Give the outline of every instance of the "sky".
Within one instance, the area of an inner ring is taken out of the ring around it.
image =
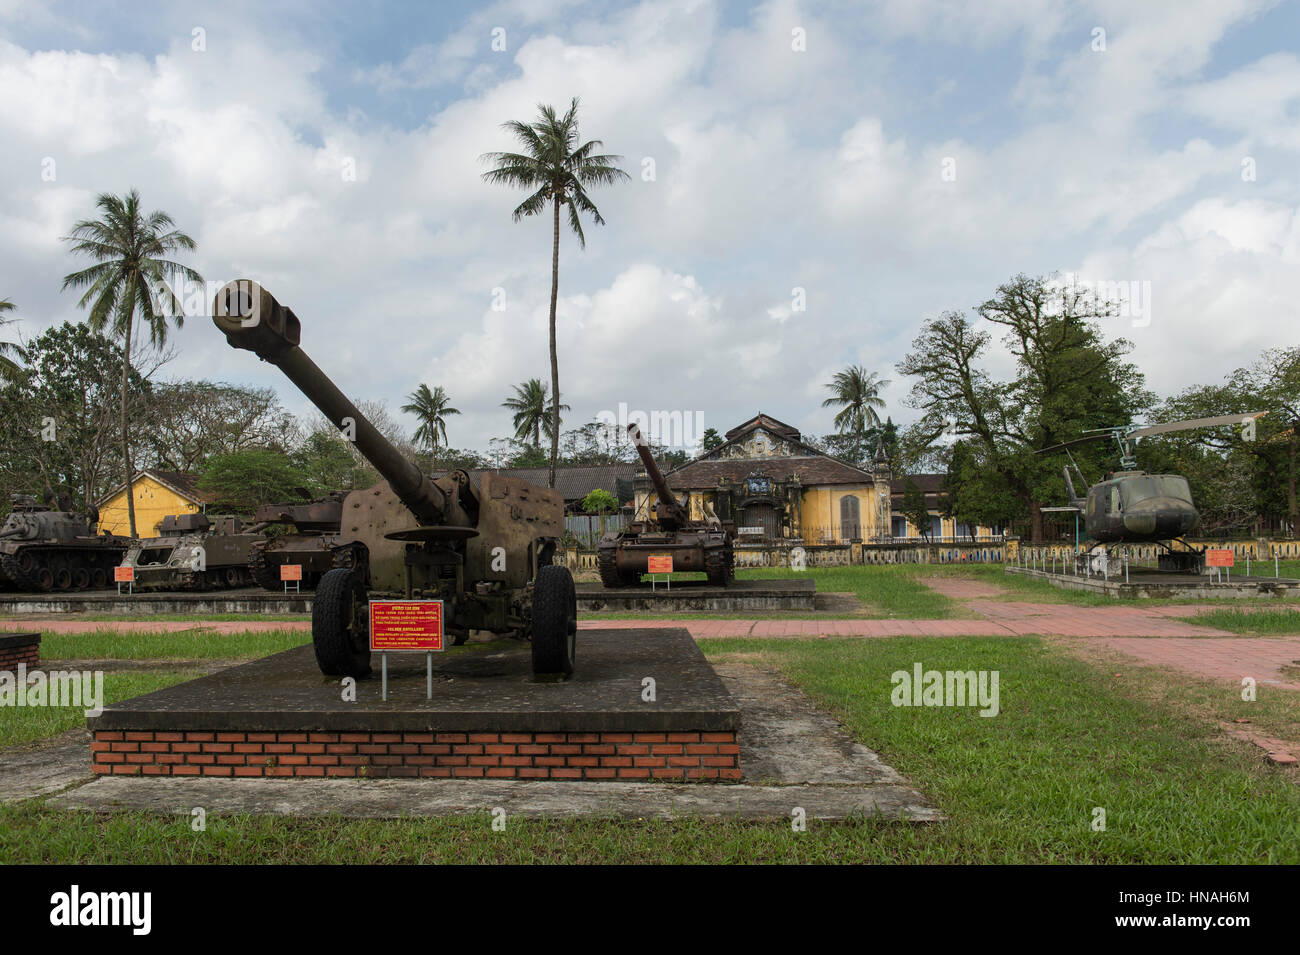
[[[1162,396],[1221,379],[1268,348],[1300,343],[1300,3],[1260,0],[767,2],[516,0],[487,4],[347,2],[112,3],[0,1],[0,295],[16,304],[8,341],[86,315],[61,278],[87,263],[70,257],[64,237],[104,193],[139,189],[146,209],[164,209],[199,246],[186,260],[213,285],[254,278],[301,318],[304,348],[349,396],[400,406],[420,382],[444,387],[461,415],[448,419],[449,444],[481,451],[513,429],[501,402],[526,378],[549,379],[550,217],[511,220],[522,193],[482,182],[482,153],[515,148],[502,124],[579,98],[580,135],[621,156],[631,181],[591,192],[606,225],[586,224],[587,248],[562,235],[557,334],[566,430],[618,409],[691,413],[689,443],[707,426],[723,431],[762,411],[814,435],[834,430],[825,383],[854,363],[885,377],[886,414],[908,423],[907,382],[894,371],[924,321],[949,310],[972,310],[1016,274],[1067,276],[1133,292],[1128,314],[1104,321],[1105,334],[1128,338],[1149,386]],[[292,413],[310,408],[274,368],[228,346],[206,316],[211,295],[196,295],[163,376],[275,386]],[[1001,345],[988,355],[989,371],[1005,375],[1011,364]]]

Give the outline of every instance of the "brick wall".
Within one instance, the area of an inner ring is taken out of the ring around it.
[[[718,732],[615,733],[611,732],[565,733],[309,732],[133,731],[94,731],[92,746],[92,769],[97,774],[317,777],[450,777],[613,780],[740,780],[739,749],[734,731]]]
[[[29,670],[39,666],[39,654],[40,634],[22,634],[18,635],[0,635],[0,670],[16,671],[19,664],[25,664]]]

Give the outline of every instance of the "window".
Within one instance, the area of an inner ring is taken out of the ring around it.
[[[846,495],[840,498],[840,513],[841,537],[845,539],[855,539],[861,537],[860,528],[860,508],[859,499],[854,495]]]

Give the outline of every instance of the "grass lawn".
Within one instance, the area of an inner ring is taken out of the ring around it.
[[[47,633],[43,635],[40,650],[42,660],[91,659],[99,660],[196,659],[251,659],[312,642],[310,632],[305,630],[284,630],[222,634],[207,630],[171,632],[135,632],[114,630],[106,626],[102,629],[84,633]]]
[[[634,864],[658,862],[1032,862],[1203,863],[1300,862],[1300,791],[1292,773],[1265,765],[1249,745],[1225,740],[1213,719],[1230,704],[1206,697],[1159,694],[1156,676],[1083,662],[1061,646],[1030,638],[717,641],[702,645],[713,660],[757,663],[779,669],[844,722],[849,731],[903,773],[951,817],[945,823],[920,825],[890,824],[866,819],[840,824],[809,823],[808,832],[793,832],[787,821],[510,821],[505,832],[492,832],[487,811],[463,818],[398,821],[301,820],[209,814],[207,832],[193,833],[187,819],[136,813],[101,815],[55,811],[36,800],[0,808],[0,862],[259,862],[601,862]],[[892,707],[890,674],[919,662],[927,669],[998,670],[1001,714],[984,719],[974,709]],[[1106,809],[1106,831],[1091,830],[1095,807]],[[1270,716],[1286,723],[1288,710]]]
[[[974,616],[962,608],[960,604],[926,587],[920,578],[931,568],[922,565],[875,566],[857,565],[845,567],[814,567],[802,572],[792,571],[788,568],[761,568],[741,569],[736,572],[737,579],[779,579],[805,576],[813,578],[818,593],[852,593],[863,605],[860,611],[841,614],[813,614],[794,612],[653,614],[653,619],[785,619],[808,616],[829,617],[928,619],[968,618]],[[647,617],[645,613],[584,613],[583,619],[639,619]],[[704,580],[704,574],[673,574],[673,580]]]
[[[1188,622],[1244,635],[1300,635],[1300,605],[1294,608],[1265,604],[1261,607],[1227,606],[1191,616],[1175,618]]]
[[[0,748],[49,738],[86,724],[85,707],[7,707],[0,709]],[[197,671],[183,670],[157,672],[104,673],[104,703],[108,704],[152,692],[200,676]]]

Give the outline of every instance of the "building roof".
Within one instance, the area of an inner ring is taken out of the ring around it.
[[[133,484],[147,476],[187,500],[200,505],[212,502],[212,497],[198,488],[199,476],[191,473],[147,468],[137,470],[132,479]],[[101,497],[96,503],[99,507],[125,490],[125,481]]]
[[[729,442],[746,433],[760,427],[778,436],[795,441],[801,441],[801,434],[796,428],[763,413],[759,413],[752,418],[727,431],[724,436]]]
[[[802,485],[870,485],[873,481],[873,475],[826,455],[815,454],[795,457],[768,457],[715,459],[700,459],[686,464],[665,475],[670,487],[680,490],[702,489],[715,487],[723,480],[735,483],[742,481],[752,473],[758,472],[778,482],[786,482],[797,476]]]
[[[616,485],[619,481],[631,482],[641,465],[631,463],[578,467],[556,467],[556,488],[566,503],[581,502],[591,491],[600,488],[617,497]],[[501,474],[525,480],[543,487],[547,486],[549,478],[549,468],[511,468],[487,469],[490,473]],[[469,472],[473,481],[477,484],[485,469],[474,469]]]

